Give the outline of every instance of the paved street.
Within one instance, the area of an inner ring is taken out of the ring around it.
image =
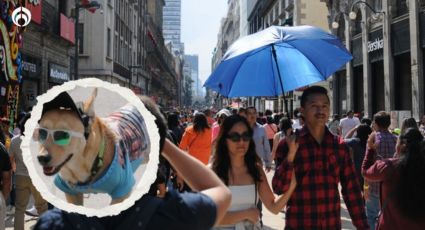
[[[270,213],[267,209],[263,207],[263,222],[265,226],[264,227],[265,230],[274,230],[283,229],[284,227],[284,214],[280,213],[277,215]],[[351,224],[351,220],[345,205],[343,203],[342,205],[341,212],[343,229],[355,229],[353,225]],[[28,216],[26,216],[26,228],[24,229],[32,229],[36,222],[36,218]],[[14,218],[12,217],[10,215],[6,224],[6,229],[9,230],[13,230],[13,223],[10,221]],[[270,184],[274,171],[270,171],[267,175]]]

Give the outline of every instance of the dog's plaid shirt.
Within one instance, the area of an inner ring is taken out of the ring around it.
[[[119,110],[110,114],[107,118],[104,118],[105,123],[117,133],[120,140],[120,147],[118,150],[118,155],[120,164],[124,167],[125,160],[124,159],[124,154],[127,153],[131,162],[143,159],[143,161],[147,161],[149,157],[150,147],[150,141],[144,119],[135,106],[131,105],[126,105]]]
[[[123,107],[118,111],[103,119],[109,127],[114,130],[119,138],[119,142],[115,144],[114,156],[113,160],[107,170],[103,173],[101,177],[95,181],[88,184],[70,184],[57,175],[54,182],[56,186],[64,192],[68,194],[76,195],[80,193],[107,193],[111,195],[112,199],[120,198],[126,195],[131,191],[135,181],[133,173],[143,161],[147,161],[149,157],[150,147],[150,140],[147,131],[146,125],[143,118],[135,106],[128,105]]]

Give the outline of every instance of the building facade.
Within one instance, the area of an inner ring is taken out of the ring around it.
[[[192,89],[191,88],[193,97],[195,100],[199,100],[203,97],[202,88],[202,84],[199,78],[199,59],[198,55],[184,55],[184,60],[187,65],[185,65],[189,68],[188,73],[190,76],[193,82]]]
[[[26,7],[31,11],[32,17],[31,23],[27,26],[22,38],[22,45],[21,49],[22,61],[22,80],[20,84],[20,95],[19,110],[24,111],[30,110],[36,103],[36,97],[45,92],[52,87],[63,83],[72,79],[74,58],[74,32],[73,28],[74,24],[71,18],[71,11],[73,6],[73,2],[67,1],[43,0],[45,1],[27,1]]]
[[[150,77],[146,69],[145,59],[147,58],[147,53],[145,48],[147,25],[146,23],[147,7],[146,1],[140,0],[129,1],[129,0],[105,1],[102,10],[94,13],[84,10],[79,13],[78,37],[79,65],[79,78],[95,77],[112,83],[116,83],[132,89],[136,94],[149,94],[149,89]]]
[[[176,106],[178,102],[177,96],[178,90],[176,68],[174,57],[167,46],[165,46],[162,31],[164,1],[144,0],[112,0],[104,2],[101,13],[92,13],[86,10],[80,12],[78,29],[79,33],[79,78],[94,77],[132,89],[133,93],[147,95],[163,106]]]
[[[177,99],[178,89],[177,75],[175,71],[176,62],[174,57],[171,52],[170,47],[165,45],[164,41],[162,24],[163,26],[163,8],[165,4],[165,1],[148,0],[147,2],[148,8],[147,25],[147,33],[148,37],[146,46],[147,48],[147,68],[151,75],[151,90],[149,94],[157,103],[164,107],[170,107],[177,106],[178,98]]]
[[[354,1],[327,1],[330,17],[329,26],[338,37],[345,42],[347,48],[353,53],[353,60],[347,64],[346,68],[336,73],[333,78],[334,110],[342,114],[348,110],[363,111],[367,117],[372,117],[374,113],[381,110],[392,111],[407,111],[418,120],[424,113],[424,75],[423,68],[425,64],[423,57],[425,46],[425,2],[412,0],[384,0],[368,1],[370,7],[378,13],[373,13],[371,9],[364,4],[357,4],[353,5]],[[350,15],[351,10],[356,13],[356,17],[351,20]]]
[[[217,44],[213,52],[212,63],[212,69],[213,71],[220,62],[223,56],[232,43],[238,39],[242,34],[246,35],[248,32],[241,32],[241,28],[247,27],[247,22],[243,23],[242,27],[241,26],[241,22],[244,19],[241,19],[241,15],[247,15],[246,12],[241,14],[241,9],[246,10],[247,8],[247,0],[228,0],[228,7],[226,17],[222,18],[220,27],[219,32],[217,38]],[[231,105],[231,99],[224,98],[216,92],[208,91],[207,94],[211,101],[211,104],[217,108]]]
[[[165,5],[163,9],[163,31],[164,39],[166,43],[171,42],[172,46],[172,51],[175,56],[184,54],[184,46],[181,40],[181,0],[165,0]]]

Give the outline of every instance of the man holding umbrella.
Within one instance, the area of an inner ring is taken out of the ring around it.
[[[278,194],[285,193],[289,187],[293,169],[299,183],[287,205],[286,220],[286,229],[341,229],[339,183],[341,184],[343,197],[351,217],[354,226],[358,229],[369,229],[360,187],[348,149],[341,137],[333,135],[326,126],[330,112],[330,101],[325,88],[318,86],[312,86],[304,91],[301,100],[301,107],[300,111],[305,119],[305,124],[303,128],[279,143],[276,153],[277,162],[282,162],[277,167],[272,182],[274,192]]]

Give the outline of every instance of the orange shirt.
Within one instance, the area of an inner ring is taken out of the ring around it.
[[[189,126],[185,131],[183,135],[179,146],[182,150],[186,150],[191,155],[202,162],[206,165],[208,164],[211,153],[211,141],[212,133],[210,128],[206,129],[200,133],[196,133],[193,128],[193,126]]]

